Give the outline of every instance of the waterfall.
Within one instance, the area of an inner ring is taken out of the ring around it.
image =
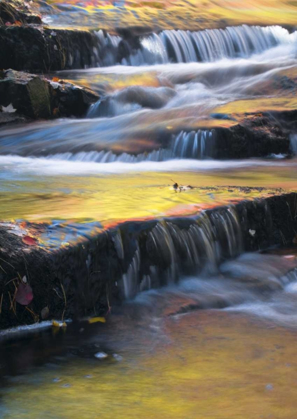
[[[291,34],[285,29],[279,26],[272,26],[266,27],[242,25],[235,27],[228,27],[225,29],[209,29],[195,32],[180,30],[165,30],[160,33],[141,38],[141,50],[133,53],[133,58],[127,59],[122,63],[133,65],[152,64],[156,64],[172,62],[178,63],[201,62],[210,62],[226,58],[246,58],[254,54],[258,54],[278,45],[283,44],[293,43],[296,38],[295,33]]]
[[[136,243],[135,250],[130,263],[125,270],[122,276],[122,289],[126,298],[133,298],[139,291],[176,282],[182,274],[196,273],[204,269],[213,272],[217,269],[217,265],[225,259],[236,257],[243,251],[243,242],[239,218],[234,208],[230,206],[210,213],[204,212],[194,219],[188,221],[188,225],[182,226],[178,220],[164,220],[157,222],[155,226],[135,239]],[[120,248],[124,247],[122,243]]]
[[[85,162],[108,163],[118,162],[131,163],[136,163],[146,161],[156,162],[165,161],[178,158],[185,159],[204,159],[212,156],[215,143],[215,139],[214,132],[209,130],[198,130],[189,132],[181,131],[178,135],[174,136],[168,148],[160,148],[149,152],[145,152],[133,155],[125,152],[118,155],[111,151],[107,151],[103,150],[99,151],[83,151],[75,153],[68,152],[55,154],[46,156],[47,159],[52,160],[60,160]]]
[[[172,144],[172,148],[173,154],[177,157],[183,158],[202,159],[207,157],[211,157],[214,144],[214,135],[213,131],[209,130],[199,130],[195,131],[187,132],[182,130],[173,140]]]
[[[296,32],[290,34],[288,30],[280,26],[270,26],[266,27],[242,25],[223,29],[208,29],[194,32],[182,30],[166,30],[135,38],[135,44],[117,35],[111,35],[105,31],[100,30],[95,33],[98,39],[98,47],[93,49],[93,60],[94,66],[111,66],[119,63],[123,65],[135,66],[170,63],[211,62],[225,58],[247,58],[254,54],[259,54],[278,45],[292,44],[296,43]]]

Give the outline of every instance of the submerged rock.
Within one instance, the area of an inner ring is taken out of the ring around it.
[[[74,116],[78,117],[84,115],[90,105],[99,99],[98,95],[87,89],[76,86],[70,83],[65,83],[64,81],[54,82],[50,81],[44,77],[12,70],[0,71],[0,106],[4,114],[9,113],[9,109],[16,111],[16,115],[23,115],[29,118],[37,119],[42,118],[50,118],[66,116]]]

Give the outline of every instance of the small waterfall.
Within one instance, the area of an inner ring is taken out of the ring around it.
[[[236,210],[232,206],[209,213],[203,213],[195,220],[188,220],[188,224],[184,226],[177,220],[164,220],[157,223],[154,227],[135,238],[136,246],[131,262],[122,275],[122,288],[126,298],[132,298],[140,291],[151,287],[161,286],[176,282],[181,275],[195,273],[206,269],[211,272],[215,271],[219,263],[226,259],[235,257],[243,251],[243,243],[240,224]]]
[[[93,54],[92,61],[94,66],[111,66],[119,63],[123,65],[136,66],[171,63],[211,62],[225,58],[247,58],[253,54],[259,54],[280,44],[293,44],[296,40],[296,32],[292,34],[280,26],[271,26],[265,27],[244,25],[223,29],[208,29],[194,32],[181,30],[165,30],[158,33],[152,33],[146,36],[136,37],[131,41],[115,35],[111,35],[101,30],[95,33],[98,39],[98,46],[93,48]]]
[[[161,148],[149,152],[145,152],[134,155],[125,152],[120,154],[116,154],[111,151],[91,151],[85,152],[83,151],[75,153],[68,152],[55,154],[46,156],[47,159],[52,160],[75,161],[80,162],[111,163],[117,162],[130,163],[137,163],[146,161],[157,162],[165,161],[178,158],[183,159],[204,159],[212,157],[215,144],[215,136],[213,131],[207,130],[198,130],[189,132],[181,131],[178,135],[174,136],[168,148]]]
[[[108,34],[107,32],[100,30],[95,33],[98,39],[98,45],[97,50],[95,47],[93,52],[96,63],[97,61],[97,66],[110,66],[115,65],[117,61],[117,57],[118,49],[121,39],[121,37]]]
[[[185,132],[187,131],[182,131],[173,139],[172,144],[172,148],[173,154],[177,157],[183,158],[202,159],[212,156],[215,140],[214,132],[210,130],[196,130],[198,131]]]
[[[179,30],[165,30],[159,33],[144,37],[140,40],[141,49],[134,53],[122,63],[127,65],[159,64],[171,62],[179,63],[200,62],[211,62],[225,58],[246,58],[254,54],[258,54],[278,45],[283,44],[293,43],[296,37],[295,34],[291,34],[285,29],[279,26],[272,26],[266,27],[242,25],[235,27],[228,27],[225,29],[210,29],[194,32]]]

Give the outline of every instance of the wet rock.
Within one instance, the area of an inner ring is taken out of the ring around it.
[[[93,33],[85,31],[44,29],[43,27],[13,26],[8,27],[4,26],[0,26],[0,67],[5,69],[10,68],[16,70],[32,72],[48,72],[69,69],[77,69],[94,66],[98,65],[95,61],[96,54],[93,52],[98,50],[98,37]]]
[[[227,129],[221,128],[217,130],[218,139],[217,143],[218,147],[216,151],[219,158],[236,158],[259,157],[266,157],[272,154],[290,154],[290,142],[289,135],[297,129],[297,111],[284,111],[282,112],[267,112],[260,115],[255,115],[251,114],[246,116],[239,124]]]
[[[50,95],[48,82],[44,79],[34,75],[7,70],[7,71],[2,72],[2,76],[0,79],[0,105],[5,107],[12,104],[19,114],[21,114],[31,118],[50,118],[51,116]]]
[[[0,328],[6,328],[22,324],[35,323],[36,317],[31,313],[40,313],[45,306],[50,305],[50,318],[78,319],[97,312],[99,316],[106,314],[110,306],[115,307],[124,297],[122,286],[123,274],[133,279],[133,293],[139,291],[142,279],[150,274],[150,287],[155,288],[166,284],[166,278],[178,280],[179,276],[199,271],[211,257],[206,252],[203,237],[199,232],[205,227],[210,233],[206,242],[210,246],[215,243],[221,246],[222,252],[220,261],[229,259],[231,255],[246,251],[256,251],[276,245],[291,245],[297,231],[296,206],[296,193],[289,193],[267,198],[241,202],[231,207],[226,206],[207,210],[196,217],[166,218],[162,220],[132,221],[121,224],[113,229],[97,234],[81,243],[74,243],[70,246],[56,249],[44,248],[39,245],[29,247],[25,260],[22,253],[27,247],[20,236],[15,235],[9,226],[0,226],[0,254],[2,270],[0,270],[0,287],[1,307]],[[34,294],[29,311],[22,305],[16,303],[15,312],[11,307],[11,297],[15,292],[16,279],[19,275],[27,275]],[[81,351],[76,355],[93,358],[101,349],[93,344],[89,347],[80,347]],[[113,239],[118,231],[122,242],[123,251],[119,256]],[[222,307],[226,304],[224,300],[209,300],[210,306]],[[92,272],[87,268],[86,261],[90,254],[92,259]],[[26,224],[26,228],[36,229],[42,226]],[[65,291],[67,307],[61,291],[61,283]],[[170,268],[173,257],[176,270]],[[254,236],[250,234],[250,230],[257,231]],[[226,224],[231,228],[226,234]],[[195,256],[194,245],[199,258]],[[227,249],[231,242],[231,252]],[[42,227],[46,233],[46,224]]]
[[[87,110],[90,105],[99,99],[98,95],[89,90],[63,81],[55,82],[50,81],[43,77],[12,70],[7,70],[0,73],[0,106],[2,109],[2,113],[7,114],[7,112],[3,112],[10,106],[16,110],[16,115],[23,115],[29,118],[37,119],[42,118],[50,118],[66,116],[82,116]]]

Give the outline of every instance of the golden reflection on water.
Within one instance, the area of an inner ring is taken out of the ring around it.
[[[202,209],[216,205],[225,204],[239,200],[248,199],[275,194],[275,188],[282,188],[287,191],[296,190],[297,172],[294,166],[290,167],[289,163],[285,166],[251,167],[236,170],[203,172],[198,173],[190,172],[147,172],[100,176],[63,176],[32,178],[32,180],[2,181],[0,216],[0,220],[25,219],[29,221],[47,221],[53,219],[69,219],[79,221],[92,220],[99,221],[105,226],[130,219],[138,219],[171,215],[193,214]],[[190,185],[198,188],[176,193],[172,188],[174,181],[183,186]],[[241,186],[269,188],[264,191],[254,190],[244,191],[237,188]]]
[[[90,360],[76,360],[65,364],[57,369],[42,368],[12,383],[3,395],[2,402],[5,409],[5,419],[41,419],[88,419],[92,418],[113,419],[117,418],[170,419],[251,419],[262,418],[295,419],[297,407],[296,388],[296,339],[295,332],[263,322],[258,322],[250,318],[219,311],[200,311],[185,315],[178,318],[166,317],[162,325],[163,340],[153,335],[149,338],[144,338],[141,329],[135,330],[129,350],[121,352],[123,358],[122,362]],[[58,382],[52,381],[58,376],[62,380]],[[137,349],[141,344],[141,352]],[[66,383],[70,387],[63,387]]]
[[[66,27],[93,28],[109,29],[113,31],[115,27],[140,26],[148,26],[155,30],[160,29],[181,29],[192,30],[221,27],[228,25],[248,24],[253,25],[271,25],[276,24],[295,25],[297,14],[296,2],[287,0],[251,0],[244,2],[240,0],[180,0],[176,1],[158,0],[130,1],[107,2],[94,0],[83,1],[75,0],[52,0],[47,2],[56,5],[67,5],[67,14],[61,13],[58,8],[54,12],[56,18],[50,23],[52,27],[59,26]],[[124,7],[115,7],[112,3],[124,5]]]

